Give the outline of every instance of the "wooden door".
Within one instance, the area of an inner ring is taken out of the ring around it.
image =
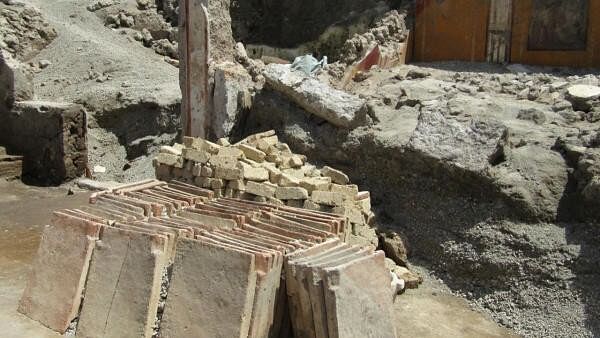
[[[413,56],[415,61],[444,61],[451,60],[474,61],[486,61],[487,37],[488,20],[490,9],[490,0],[417,0],[416,7],[416,15]]]

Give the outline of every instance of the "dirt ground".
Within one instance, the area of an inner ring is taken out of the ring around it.
[[[48,188],[30,187],[16,181],[10,182],[0,181],[0,263],[0,331],[3,337],[13,338],[30,337],[43,338],[60,337],[60,335],[16,312],[18,302],[26,283],[30,266],[35,256],[41,233],[50,216],[52,210],[79,206],[86,203],[89,196],[88,192],[78,192],[73,195],[68,195],[68,187]],[[516,337],[511,332],[500,327],[483,314],[473,311],[463,299],[453,296],[445,286],[428,274],[426,270],[418,269],[425,279],[420,289],[410,290],[396,299],[397,328],[402,335],[418,337]]]

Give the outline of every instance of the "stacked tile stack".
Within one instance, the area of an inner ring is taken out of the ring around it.
[[[290,254],[286,263],[286,278],[287,292],[290,297],[290,310],[293,327],[297,337],[314,337],[318,338],[337,337],[369,337],[392,338],[397,336],[393,325],[392,300],[389,291],[389,281],[385,266],[385,257],[383,252],[374,252],[372,247],[351,246],[344,243],[327,242],[304,251]],[[354,322],[356,313],[361,314],[363,324]]]
[[[165,181],[177,180],[212,190],[217,197],[231,197],[332,213],[347,217],[351,225],[349,240],[354,243],[365,245],[377,245],[377,237],[373,228],[374,214],[371,210],[370,196],[369,192],[360,192],[357,185],[350,184],[348,176],[342,172],[327,166],[319,168],[306,162],[306,156],[292,153],[287,144],[280,142],[274,131],[252,135],[233,145],[225,139],[221,139],[216,143],[196,138],[184,138],[184,144],[163,147],[154,162],[157,178]]]
[[[343,332],[353,332],[363,326],[362,318],[349,319],[346,307],[357,316],[361,313],[371,314],[374,304],[381,305],[384,321],[390,320],[382,330],[392,330],[381,337],[396,337],[388,314],[392,299],[389,270],[379,263],[383,258],[381,253],[373,253],[373,248],[361,248],[341,243],[348,221],[340,215],[231,198],[214,198],[212,191],[182,182],[164,182],[150,180],[91,195],[89,206],[55,212],[50,225],[45,229],[31,276],[19,306],[20,312],[61,333],[68,332],[84,337],[292,337],[289,312],[298,303],[314,305],[319,314],[302,317],[302,322],[293,314],[294,330],[315,332],[319,318],[327,318],[328,337],[346,337]],[[322,276],[323,285],[314,289],[309,303],[290,287],[305,282],[287,271],[290,267],[296,271],[305,261],[317,268],[321,258],[326,260]],[[285,281],[293,275],[297,284]],[[330,256],[318,255],[326,248]],[[361,299],[364,307],[350,299]],[[360,288],[361,296],[352,295]]]

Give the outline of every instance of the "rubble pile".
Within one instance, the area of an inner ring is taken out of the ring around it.
[[[326,166],[319,168],[307,162],[306,156],[292,153],[287,144],[280,142],[273,130],[253,135],[233,145],[224,139],[219,140],[219,144],[197,138],[184,138],[184,145],[163,148],[155,160],[156,177],[161,180],[177,180],[212,190],[217,197],[231,197],[334,213],[347,217],[352,227],[350,239],[353,243],[377,245],[377,237],[374,228],[374,214],[371,210],[370,196],[369,192],[359,190],[357,185],[350,184],[348,176],[340,171]]]
[[[366,336],[397,337],[390,314],[394,295],[399,287],[384,264],[384,255],[373,248],[343,244],[347,225],[345,217],[328,213],[229,198],[214,198],[214,192],[185,183],[147,180],[91,195],[90,205],[75,209],[56,211],[43,234],[37,258],[19,306],[20,312],[59,332],[85,337],[107,336],[180,337],[291,337],[290,319],[297,337],[308,337],[302,332],[313,332],[312,337],[350,337],[358,331]],[[378,325],[362,325],[364,316],[377,321]]]

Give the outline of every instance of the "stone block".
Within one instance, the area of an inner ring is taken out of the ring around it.
[[[237,146],[244,154],[248,159],[255,161],[259,163],[264,162],[266,157],[266,154],[262,151],[251,146],[245,144],[241,144]]]
[[[176,168],[182,169],[184,165],[182,157],[176,155],[164,153],[159,153],[156,158],[156,161],[160,164]]]
[[[227,157],[232,157],[236,159],[236,160],[241,159],[244,157],[244,152],[241,150],[235,147],[223,147],[218,151],[218,156]]]
[[[260,182],[269,181],[270,175],[268,170],[263,168],[245,167],[244,169],[243,176],[244,174],[244,179],[254,181]]]
[[[146,233],[108,227],[103,232],[94,250],[87,279],[85,296],[77,328],[77,336],[86,337],[98,337],[102,336],[111,337],[148,337],[152,335],[159,302],[162,275],[166,262],[167,237],[157,234]]]
[[[233,169],[238,167],[238,160],[236,157],[230,156],[222,156],[218,155],[220,156],[215,156],[211,157],[210,162],[214,168],[226,168]]]
[[[227,180],[239,180],[244,178],[244,172],[239,168],[232,168],[216,167],[214,171],[214,177]]]
[[[205,177],[212,177],[213,175],[213,169],[209,166],[203,166],[200,173],[200,176]]]
[[[306,189],[310,193],[316,190],[325,191],[330,191],[331,180],[332,181],[330,177],[312,177],[310,178],[305,178],[300,181],[300,186]]]
[[[19,304],[18,311],[31,318],[60,333],[64,333],[73,319],[77,316],[91,256],[102,225],[98,223],[76,218],[60,213],[55,213],[50,225],[44,229],[36,258],[24,292]]]
[[[348,197],[346,198],[353,201],[354,201],[359,191],[358,186],[353,184],[349,185],[332,184],[329,189],[333,192],[337,192],[343,194]]]
[[[259,139],[256,143],[257,148],[265,153],[269,148],[270,147],[275,145],[280,142],[279,141],[277,135],[273,135],[273,136],[266,137]]]
[[[183,148],[177,146],[177,144],[173,145],[175,146],[161,146],[159,152],[162,153],[170,154],[175,155],[182,155],[182,150]]]
[[[285,201],[285,204],[290,207],[297,208],[303,208],[304,206],[305,200],[289,200]]]
[[[199,138],[187,137],[187,136],[183,138],[185,147],[207,152],[214,155],[218,153],[221,146],[206,140]]]
[[[276,192],[277,186],[267,183],[259,183],[251,181],[248,181],[246,185],[246,192],[257,196],[266,197],[274,197]]]
[[[296,177],[286,174],[282,172],[279,176],[278,178],[277,185],[284,187],[295,187],[299,185],[300,185],[300,181],[301,180]]]
[[[245,191],[246,187],[245,181],[243,180],[232,180],[228,182],[227,187],[228,188],[235,190],[241,191]]]
[[[354,204],[350,202],[346,202],[343,206],[337,206],[332,209],[331,212],[347,217],[350,222],[358,224],[365,224],[365,218],[363,213],[359,206]]]
[[[276,189],[275,196],[276,198],[284,200],[304,200],[308,198],[308,192],[306,189],[299,187],[279,187]]]
[[[161,337],[168,338],[193,337],[247,337],[250,326],[251,315],[256,289],[256,271],[254,254],[230,248],[189,239],[181,239],[177,246],[177,252],[173,265],[173,272],[167,300],[161,326]]]
[[[9,153],[23,155],[23,177],[27,180],[40,185],[56,185],[83,175],[88,164],[87,147],[87,128],[86,113],[82,105],[62,103],[35,101],[26,101],[16,103],[11,111],[0,115],[0,144],[6,147]]]
[[[311,200],[316,203],[329,206],[344,206],[345,196],[339,193],[327,191],[319,191],[317,190],[312,192]]]
[[[349,183],[349,179],[347,175],[341,171],[336,169],[334,169],[328,166],[324,166],[321,170],[322,175],[325,177],[329,177],[331,178],[333,183],[342,184],[340,185],[345,185]]]
[[[210,160],[211,156],[211,154],[207,151],[203,150],[199,150],[192,148],[184,148],[182,151],[182,155],[184,159],[192,161],[196,163],[205,164]]]
[[[353,95],[337,90],[322,82],[316,79],[306,76],[301,73],[292,71],[290,65],[269,64],[263,72],[269,86],[285,95],[291,100],[307,111],[317,116],[326,120],[332,124],[339,127],[351,129],[366,123],[366,111],[367,113],[366,101]]]

